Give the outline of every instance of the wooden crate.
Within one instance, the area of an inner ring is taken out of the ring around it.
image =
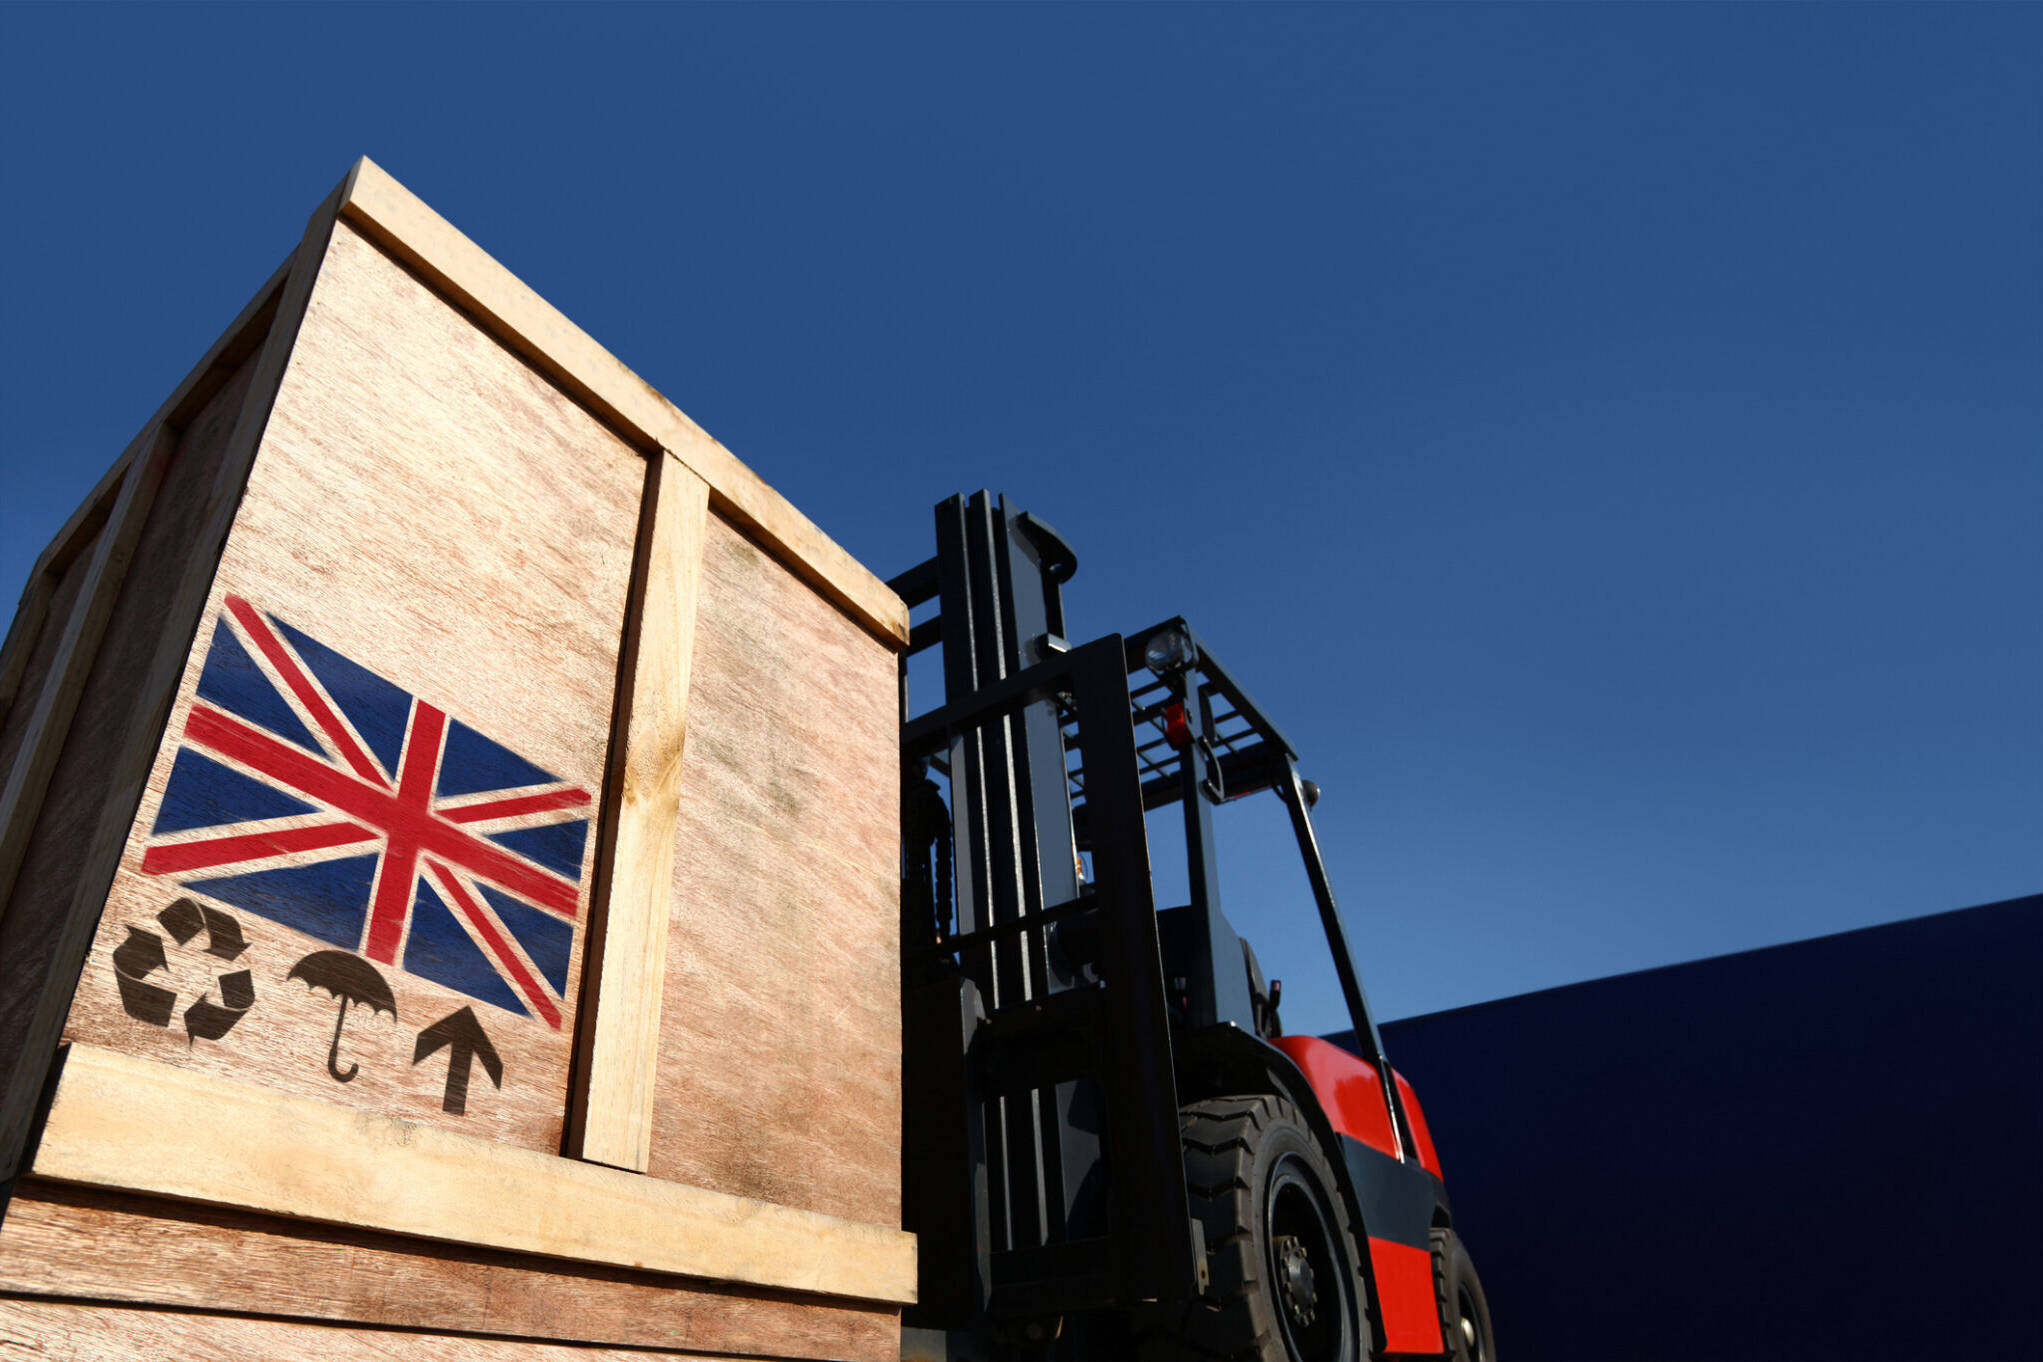
[[[0,664],[0,1170],[15,1177],[0,1236],[0,1334],[68,1339],[79,1355],[380,1351],[383,1330],[424,1330],[449,1357],[551,1357],[566,1343],[794,1357],[892,1358],[914,1279],[914,1243],[900,1227],[896,655],[908,638],[903,603],[695,424],[376,166],[364,159],[313,216],[300,246],[143,430],[37,564]]]

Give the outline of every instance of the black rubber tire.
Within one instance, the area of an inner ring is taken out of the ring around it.
[[[1497,1362],[1496,1344],[1485,1294],[1467,1249],[1451,1230],[1435,1230],[1431,1234],[1432,1261],[1446,1357],[1456,1362]]]
[[[1364,1280],[1350,1219],[1325,1153],[1291,1104],[1272,1095],[1215,1098],[1188,1105],[1180,1115],[1192,1215],[1203,1225],[1210,1273],[1209,1293],[1188,1305],[1154,1307],[1137,1320],[1138,1352],[1145,1359],[1240,1359],[1244,1362],[1365,1362],[1370,1341]],[[1289,1300],[1302,1305],[1300,1283],[1309,1277],[1313,1299],[1309,1323],[1287,1304],[1274,1244],[1279,1239],[1291,1240],[1310,1270],[1292,1273]]]

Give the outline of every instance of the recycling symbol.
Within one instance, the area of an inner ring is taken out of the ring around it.
[[[110,952],[123,1007],[129,1015],[156,1027],[168,1027],[177,1002],[177,991],[151,979],[158,970],[172,977],[162,937],[152,930],[130,926],[128,939]],[[205,932],[204,954],[231,964],[249,947],[234,916],[182,896],[157,914],[156,921],[181,948]],[[183,1012],[184,1025],[190,1039],[218,1040],[229,1032],[252,1005],[255,999],[251,972],[243,969],[215,975],[219,1001],[213,1001],[214,985],[207,986]]]

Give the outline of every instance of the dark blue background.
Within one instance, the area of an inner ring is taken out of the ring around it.
[[[2043,1357],[2033,1304],[2043,1265],[2043,1182],[2036,1169],[2043,1138],[2043,999],[2035,985],[2043,950],[2043,895],[1578,985],[1402,1021],[1384,1028],[1385,1048],[1421,1093],[1457,1214],[1493,1309],[1500,1353],[1519,1362],[1861,1362]]]
[[[357,155],[369,153],[682,406],[883,576],[928,552],[931,505],[951,491],[992,485],[1056,524],[1080,551],[1073,628],[1085,636],[1186,611],[1304,751],[1336,880],[1357,918],[1380,1008],[1393,1016],[2036,889],[2043,804],[2043,535],[2043,7],[945,7],[21,6],[0,7],[0,594],[14,591],[49,533],[297,238],[306,216]],[[1228,914],[1255,939],[1299,1029],[1342,1026],[1275,802],[1224,816]]]

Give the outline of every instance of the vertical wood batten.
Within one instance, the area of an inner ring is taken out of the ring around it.
[[[274,305],[274,315],[263,336],[253,384],[245,400],[208,498],[204,530],[192,543],[177,591],[161,618],[161,632],[150,667],[134,681],[135,706],[118,765],[108,780],[109,795],[90,843],[77,851],[78,873],[68,907],[47,929],[55,940],[18,1053],[0,1091],[0,1181],[16,1173],[69,1006],[137,808],[208,595],[219,558],[286,369],[339,213],[353,181],[350,175],[312,215],[298,247],[281,271],[281,288],[267,286],[243,316],[251,321]],[[171,399],[157,425],[164,428],[211,368],[204,363]],[[230,332],[219,353],[230,353],[238,334]]]
[[[167,423],[166,413],[158,412],[138,433],[48,543],[37,561],[35,573],[61,573],[71,561],[91,543],[105,522],[109,510],[127,476],[133,459],[144,446],[144,439],[153,427]]]
[[[573,1151],[583,1159],[643,1173],[649,1166],[669,916],[694,638],[710,491],[705,480],[664,449],[653,457],[647,493],[651,512],[642,588],[629,622],[629,689],[620,706],[618,729],[623,739],[613,804],[613,827],[599,881],[608,888],[599,931],[591,937],[596,956],[584,1024],[588,1039],[571,1122]]]
[[[93,546],[93,557],[53,661],[0,796],[0,906],[9,900],[44,793],[48,786],[98,648],[168,462],[176,446],[176,436],[160,422],[138,438],[136,456],[126,461],[126,471],[105,525]]]
[[[16,615],[4,645],[0,645],[0,724],[4,724],[16,699],[32,653],[40,636],[45,616],[56,585],[56,575],[39,563],[32,573],[20,599]],[[4,912],[4,895],[0,895],[0,912]]]
[[[0,724],[4,724],[15,702],[32,654],[42,634],[47,610],[60,580],[73,558],[96,538],[128,478],[132,461],[150,432],[165,423],[160,411],[125,449],[42,551],[31,569],[4,645],[0,645]],[[0,912],[4,912],[6,892],[0,888]]]

